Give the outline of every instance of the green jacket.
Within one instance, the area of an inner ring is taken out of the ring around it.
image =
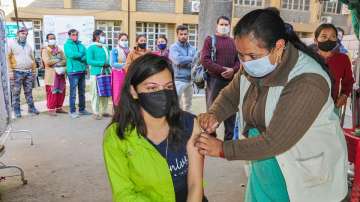
[[[79,41],[75,43],[75,42],[70,39],[68,39],[64,45],[64,50],[66,58],[67,73],[71,73],[82,72],[86,71],[86,49],[84,45]]]
[[[105,64],[109,64],[109,52],[107,48],[104,48],[99,46],[95,44],[93,44],[87,49],[86,54],[86,60],[88,65],[90,65],[90,75],[97,75],[101,74],[102,69],[104,65]],[[105,51],[106,49],[106,53]]]
[[[106,129],[103,145],[105,164],[112,189],[113,201],[116,202],[175,202],[175,194],[171,174],[166,160],[162,156],[143,136],[139,135],[136,129],[127,132],[124,139],[120,140],[116,133],[117,125],[113,124]]]

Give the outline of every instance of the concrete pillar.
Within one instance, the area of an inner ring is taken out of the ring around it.
[[[130,11],[135,12],[136,10],[136,0],[130,0],[130,6],[129,4],[130,10]]]
[[[64,0],[64,8],[69,9],[73,8],[72,7],[72,0]]]
[[[175,9],[175,13],[180,14],[182,14],[184,9],[184,0],[176,0]]]
[[[130,23],[129,27],[130,25],[129,31],[130,29],[130,36],[129,34],[130,40],[130,45],[131,49],[135,44],[136,40],[136,21],[137,21],[134,15],[132,15],[130,19]]]
[[[309,23],[312,24],[318,24],[320,22],[321,12],[322,12],[321,7],[321,2],[320,4],[318,0],[310,0],[310,11],[309,9],[310,15],[310,19]]]
[[[126,18],[123,18],[122,21],[122,32],[129,33],[129,23],[128,19],[129,19],[128,17],[130,16],[126,16]],[[128,0],[122,0],[121,3],[121,10],[124,11],[129,11],[129,7]],[[128,13],[129,15],[129,12]]]
[[[128,1],[129,0],[122,0],[121,3],[121,10],[124,11],[128,11],[129,6]]]
[[[271,7],[275,7],[280,9],[281,7],[281,0],[271,0],[270,5]]]

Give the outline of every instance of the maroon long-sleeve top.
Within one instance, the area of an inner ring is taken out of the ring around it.
[[[201,53],[201,63],[210,75],[223,78],[220,74],[225,71],[225,67],[233,68],[235,73],[239,70],[240,64],[237,54],[237,52],[234,41],[231,37],[227,36],[219,36],[215,35],[216,37],[216,60],[215,62],[211,60],[211,52],[212,40],[210,36],[205,39],[203,47]]]
[[[326,59],[326,62],[329,68],[329,70],[334,80],[334,84],[332,88],[332,96],[335,101],[338,97],[339,96],[343,94],[347,96],[349,96],[351,93],[353,86],[354,81],[353,74],[349,57],[345,54],[339,53],[333,53],[331,56]]]

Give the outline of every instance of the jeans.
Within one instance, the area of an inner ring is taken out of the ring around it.
[[[206,100],[207,108],[208,110],[217,97],[222,89],[227,86],[230,82],[230,81],[225,80],[214,77],[215,76],[208,75],[208,77],[206,83]],[[234,114],[224,121],[225,132],[224,135],[224,140],[232,140],[234,135],[234,131],[236,115],[235,111]]]
[[[70,74],[68,75],[70,87],[70,94],[69,101],[70,109],[70,113],[75,113],[76,111],[76,105],[75,107],[76,99],[76,91],[78,88],[79,104],[79,112],[81,112],[85,110],[85,94],[86,82],[85,73],[79,73],[75,74]]]
[[[193,90],[191,82],[175,81],[176,88],[178,97],[180,102],[180,106],[182,110],[189,112],[191,112]]]

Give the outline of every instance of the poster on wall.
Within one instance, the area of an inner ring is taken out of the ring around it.
[[[5,25],[5,29],[6,37],[7,41],[11,40],[15,40],[17,36],[17,29],[18,31],[17,23],[15,22],[6,22]],[[34,51],[35,46],[34,43],[34,38],[33,23],[31,22],[19,22],[19,24],[20,28],[24,26],[28,29],[28,34],[27,41]]]
[[[46,35],[49,33],[55,34],[57,39],[57,43],[62,49],[64,44],[68,38],[68,31],[71,29],[75,29],[79,31],[79,39],[86,47],[92,43],[92,35],[95,28],[95,20],[93,16],[72,16],[50,15],[45,15],[43,19],[44,28],[43,31],[44,39],[46,39]]]

